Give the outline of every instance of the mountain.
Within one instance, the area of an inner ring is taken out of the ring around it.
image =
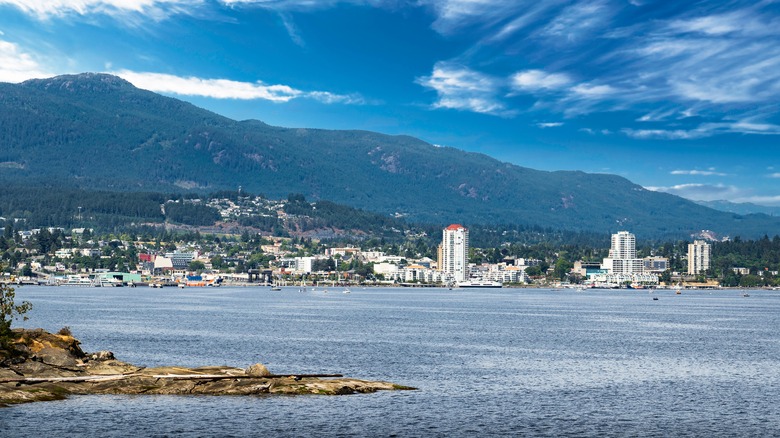
[[[780,216],[780,207],[775,207],[763,206],[750,203],[735,203],[723,200],[717,201],[695,201],[699,204],[720,211],[739,214],[754,214],[759,213],[774,216]]]
[[[124,191],[191,191],[208,192],[239,187],[274,198],[284,198],[290,193],[301,193],[311,200],[325,199],[370,211],[407,216],[410,220],[437,223],[510,223],[573,230],[608,232],[627,229],[642,237],[685,236],[696,230],[709,229],[725,235],[757,236],[778,233],[780,219],[764,215],[740,215],[720,212],[669,194],[649,191],[619,176],[571,171],[545,172],[505,163],[481,154],[432,145],[415,138],[362,131],[338,131],[273,127],[259,121],[234,121],[176,99],[141,90],[118,77],[89,73],[0,85],[0,183]]]

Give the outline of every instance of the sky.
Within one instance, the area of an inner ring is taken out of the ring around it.
[[[572,170],[620,175],[648,189],[668,192],[694,200],[724,200],[780,207],[780,1],[515,0],[0,0],[0,82],[18,83],[28,79],[85,72],[115,73],[138,87],[178,98],[236,120],[257,119],[276,126],[334,129],[357,129],[414,136],[433,144],[487,154],[499,160],[539,170]]]

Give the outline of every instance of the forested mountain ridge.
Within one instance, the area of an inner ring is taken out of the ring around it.
[[[362,131],[338,131],[273,127],[258,121],[235,121],[175,99],[142,90],[119,78],[102,74],[81,74],[0,85],[0,181],[11,184],[127,191],[179,192],[183,189],[205,192],[241,187],[274,198],[283,198],[290,193],[301,193],[311,200],[328,200],[384,214],[402,213],[411,220],[435,223],[512,223],[575,230],[610,232],[625,228],[643,237],[682,236],[705,228],[727,235],[758,236],[778,232],[780,219],[762,215],[741,215],[719,212],[672,195],[650,191],[615,175],[539,171],[501,162],[485,155],[432,145],[415,138]]]

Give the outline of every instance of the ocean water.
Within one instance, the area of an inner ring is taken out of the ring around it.
[[[504,289],[470,290],[378,288],[300,292],[296,287],[273,292],[265,288],[191,288],[185,289],[24,287],[17,289],[17,298],[33,302],[30,320],[19,325],[56,331],[68,325],[85,351],[110,350],[121,360],[141,365],[226,365],[245,367],[261,361],[274,373],[341,373],[350,377],[384,380],[420,388],[416,390],[345,396],[180,397],[172,396],[80,396],[61,401],[20,405],[0,410],[0,436],[21,437],[90,436],[219,437],[286,436],[780,436],[780,292],[750,290],[750,298],[737,291],[686,291],[679,296],[670,291],[572,291]]]

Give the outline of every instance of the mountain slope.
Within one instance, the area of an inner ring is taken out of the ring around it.
[[[136,88],[120,78],[99,74],[80,74],[0,86],[0,180],[9,183],[128,190],[163,191],[236,189],[239,185],[249,191],[279,198],[291,193],[303,193],[309,200],[326,199],[372,211],[405,214],[411,219],[440,223],[462,222],[538,224],[547,227],[605,232],[627,229],[646,237],[679,236],[704,228],[724,234],[748,236],[777,233],[780,220],[762,215],[743,216],[719,212],[669,194],[648,191],[619,176],[573,172],[543,172],[497,161],[485,155],[434,146],[414,138],[361,131],[335,131],[273,127],[258,121],[234,121],[178,100]]]
[[[753,204],[751,203],[735,203],[723,200],[718,201],[695,201],[699,204],[719,211],[741,214],[749,214],[760,213],[772,216],[780,216],[780,207],[771,207]]]

